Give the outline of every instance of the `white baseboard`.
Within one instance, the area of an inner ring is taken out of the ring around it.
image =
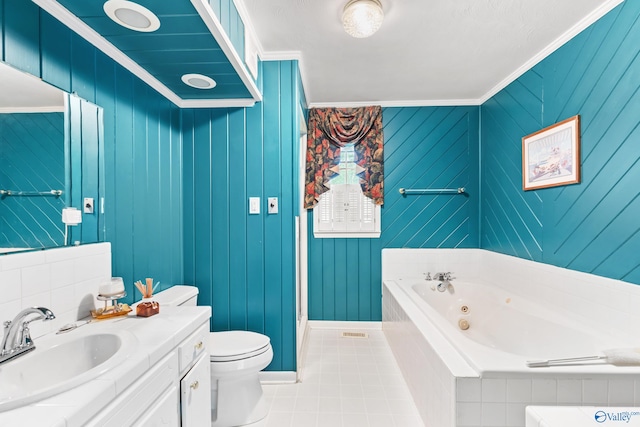
[[[324,321],[308,320],[308,327],[311,329],[328,329],[367,330],[382,330],[382,322],[356,321]]]
[[[261,371],[259,375],[260,382],[263,384],[291,384],[296,383],[297,379],[295,371]]]

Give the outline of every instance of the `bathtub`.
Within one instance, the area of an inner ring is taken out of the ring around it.
[[[525,362],[533,360],[599,355],[605,348],[640,347],[639,320],[634,307],[640,307],[640,286],[613,282],[609,280],[590,277],[587,283],[583,274],[480,250],[438,250],[384,249],[383,254],[383,329],[426,426],[442,427],[455,426],[460,427],[493,426],[524,427],[526,405],[565,405],[640,406],[640,367],[622,367],[596,362],[578,365],[531,368]],[[438,280],[425,280],[424,272],[453,271],[455,278],[444,292],[437,291]],[[612,306],[596,309],[584,298],[593,298],[595,303],[603,307],[601,300],[608,297]],[[558,286],[562,295],[555,295],[546,288]],[[579,296],[570,294],[577,289],[583,290]],[[570,302],[566,308],[557,302]],[[493,280],[496,276],[504,279],[497,282]]]

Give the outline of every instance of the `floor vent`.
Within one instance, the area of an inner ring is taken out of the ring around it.
[[[368,334],[363,332],[342,332],[342,335],[340,335],[344,338],[368,338]]]

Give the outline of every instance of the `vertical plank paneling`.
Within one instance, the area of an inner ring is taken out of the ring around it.
[[[80,198],[72,204],[82,209],[84,205],[84,197],[93,198],[94,202],[94,213],[83,215],[81,242],[97,242],[99,237],[98,220],[100,214],[98,209],[96,209],[99,193],[99,176],[101,169],[99,162],[100,156],[100,145],[104,142],[100,138],[101,115],[100,108],[94,104],[82,99],[80,103],[81,115],[81,155],[82,159],[81,166],[81,177]]]
[[[280,82],[279,75],[283,64],[279,62],[265,62],[263,66],[264,80],[264,137],[265,141],[264,152],[264,186],[265,198],[272,197],[277,197],[280,192],[280,176],[282,172],[280,162],[281,148],[279,143],[281,114],[279,102]],[[282,305],[283,285],[282,281],[283,275],[281,259],[282,249],[282,239],[279,215],[269,215],[265,213],[265,292],[265,305],[270,308],[265,312],[265,331],[268,336],[282,336],[282,319],[280,313],[283,309]],[[274,349],[274,358],[271,366],[278,366],[282,364],[283,350],[282,340],[278,340]],[[267,210],[267,200],[263,200],[262,209]]]
[[[75,93],[79,96],[91,102],[95,102],[95,97],[97,81],[95,77],[96,69],[96,50],[92,45],[82,38],[74,35],[71,40],[71,91]]]
[[[265,259],[264,226],[263,215],[249,215],[247,219],[246,237],[247,255],[247,328],[254,331],[265,332]],[[263,109],[263,103],[258,103],[252,108],[246,110],[246,118],[247,122],[246,131],[247,157],[246,169],[247,173],[246,196],[242,202],[245,210],[248,209],[248,197],[260,197],[260,200],[264,200],[263,182],[262,178],[265,173],[265,166],[263,162],[264,154],[264,124],[262,119]],[[262,70],[259,74],[260,82],[262,79]]]
[[[41,13],[41,31],[46,34],[51,34],[55,33],[57,37],[49,37],[41,39],[42,71],[42,79],[67,92],[71,92],[71,62],[70,57],[71,51],[69,47],[71,43],[71,31],[61,23],[46,13]]]
[[[112,245],[112,258],[114,274],[123,275],[128,294],[133,296],[134,292],[133,280],[135,281],[132,262],[134,258],[134,248],[139,251],[144,249],[134,246],[133,210],[134,202],[133,176],[134,168],[134,135],[133,130],[134,126],[133,99],[134,78],[122,68],[118,66],[116,70],[115,88],[116,92],[115,110],[117,115],[117,124],[115,120],[107,124],[107,128],[113,127],[115,131],[111,149],[115,152],[114,163],[107,165],[107,169],[112,171],[113,180],[108,180],[114,184],[111,192],[107,188],[106,206],[111,208],[114,213],[119,211],[120,215],[114,215],[113,229],[111,233],[107,232]]]
[[[212,268],[210,273],[213,284],[212,295],[212,306],[217,314],[213,319],[214,328],[218,330],[226,330],[230,328],[231,317],[230,306],[230,267],[232,255],[230,251],[230,241],[233,230],[230,229],[230,213],[229,208],[231,195],[229,191],[230,162],[229,153],[229,115],[227,111],[212,111],[211,130],[211,138],[213,142],[209,159],[210,163],[208,176],[211,196],[211,209],[213,240],[208,243],[211,248],[213,260]],[[201,169],[200,179],[205,179],[205,171]],[[206,228],[202,230],[203,236],[207,236]]]
[[[2,23],[3,31],[0,31],[0,58],[5,61],[4,47],[5,43],[4,30],[4,25],[5,15],[4,11],[5,9],[5,5],[7,0],[0,0],[0,23]]]
[[[31,1],[13,0],[5,0],[3,14],[3,60],[15,67],[40,78],[41,77],[39,41],[41,36],[39,24],[41,11],[37,5]]]
[[[148,171],[147,150],[148,115],[150,111],[139,109],[134,104],[133,113],[133,161],[136,166],[133,170],[132,180],[133,194],[133,211],[142,214],[133,216],[133,238],[131,242],[134,249],[134,256],[136,261],[133,272],[135,280],[143,280],[147,277],[153,277],[149,270],[150,253],[144,249],[145,243],[136,244],[136,236],[148,235],[150,228],[149,208],[150,196],[146,191]],[[135,80],[133,90],[134,100],[146,100],[147,94],[145,86]]]
[[[197,285],[196,278],[195,247],[197,239],[187,236],[196,236],[196,218],[195,201],[196,197],[195,172],[195,160],[196,156],[195,141],[195,127],[194,110],[183,110],[180,112],[181,120],[181,129],[183,149],[182,153],[184,184],[182,191],[183,196],[181,201],[184,205],[183,226],[184,237],[183,246],[183,256],[185,260],[184,277],[184,283],[193,285]],[[210,305],[210,288],[206,295],[203,289],[199,289],[198,302],[201,305]]]
[[[201,304],[212,304],[214,311],[213,330],[246,329],[264,333],[270,337],[275,354],[269,370],[295,370],[295,293],[293,175],[297,163],[293,157],[295,107],[295,92],[297,63],[286,61],[262,63],[261,79],[265,79],[264,101],[250,109],[187,110],[183,112],[184,142],[193,145],[193,150],[185,145],[185,179],[192,182],[185,185],[185,192],[193,193],[185,198],[185,211],[194,211],[193,221],[185,220],[185,277],[192,276],[202,295],[211,297],[199,300]],[[261,211],[259,215],[248,215],[248,197],[261,197]],[[279,197],[279,213],[269,215],[267,211],[267,197]],[[190,129],[193,115],[195,121],[193,136]]]
[[[281,317],[282,326],[281,333],[282,337],[293,337],[293,339],[282,339],[282,366],[296,366],[296,329],[295,312],[296,302],[295,285],[296,281],[295,272],[295,222],[294,217],[296,209],[293,203],[295,196],[295,186],[294,171],[297,171],[297,160],[294,156],[294,146],[298,141],[295,123],[297,123],[297,113],[295,95],[296,80],[298,68],[297,62],[291,61],[282,61],[279,77],[280,81],[280,144],[281,149],[280,158],[280,186],[277,194],[279,202],[278,225],[281,231],[282,247],[280,262],[282,269],[281,285],[282,289],[282,302],[283,312],[288,314]]]
[[[178,109],[105,55],[29,1],[5,0],[2,4],[2,58],[11,65],[43,78],[44,81],[69,91],[103,108],[104,126],[104,177],[98,172],[98,186],[104,185],[105,203],[104,238],[112,243],[113,275],[124,276],[130,302],[133,297],[134,272],[152,276],[164,283],[170,284],[183,282],[182,259],[182,225],[180,195],[182,191],[180,127]],[[170,212],[172,232],[158,233],[161,228],[161,212]],[[165,197],[166,191],[157,182],[166,182],[166,175],[170,177],[171,187],[177,195],[173,198]],[[134,171],[151,172],[150,183],[138,176],[134,180]],[[163,159],[172,157],[173,170],[162,167]],[[147,227],[139,221],[134,229],[134,217],[146,216]],[[163,126],[158,125],[173,113],[174,119]],[[132,207],[147,203],[140,213]],[[160,245],[149,244],[154,238],[163,241]],[[152,128],[145,127],[149,116],[153,123]],[[147,147],[155,147],[148,159]],[[173,137],[174,145],[165,143]],[[142,119],[142,128],[137,120]]]
[[[479,107],[409,107],[405,108],[385,108],[382,112],[385,143],[385,203],[382,209],[382,231],[380,239],[315,239],[310,230],[309,249],[310,268],[309,281],[309,315],[311,320],[349,320],[372,321],[381,320],[381,249],[387,247],[476,247],[478,243],[478,213]],[[466,187],[468,195],[463,196],[455,195],[401,196],[397,190],[401,188],[448,188]]]
[[[246,126],[245,109],[236,109],[229,112],[229,172],[230,176],[228,192],[229,196],[229,229],[231,233],[229,243],[229,253],[234,255],[229,258],[229,284],[230,288],[229,301],[229,311],[234,314],[230,318],[229,329],[247,330],[247,327],[247,242],[247,199],[246,190],[247,164],[245,130]]]

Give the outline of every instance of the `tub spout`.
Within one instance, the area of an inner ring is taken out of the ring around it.
[[[440,281],[441,282],[437,285],[437,289],[439,292],[443,292],[447,290],[451,292],[453,291],[453,287],[451,283],[450,284],[450,280],[454,279],[454,277],[452,277],[450,272],[445,272],[447,273],[435,273],[433,277],[435,281],[436,280]]]

